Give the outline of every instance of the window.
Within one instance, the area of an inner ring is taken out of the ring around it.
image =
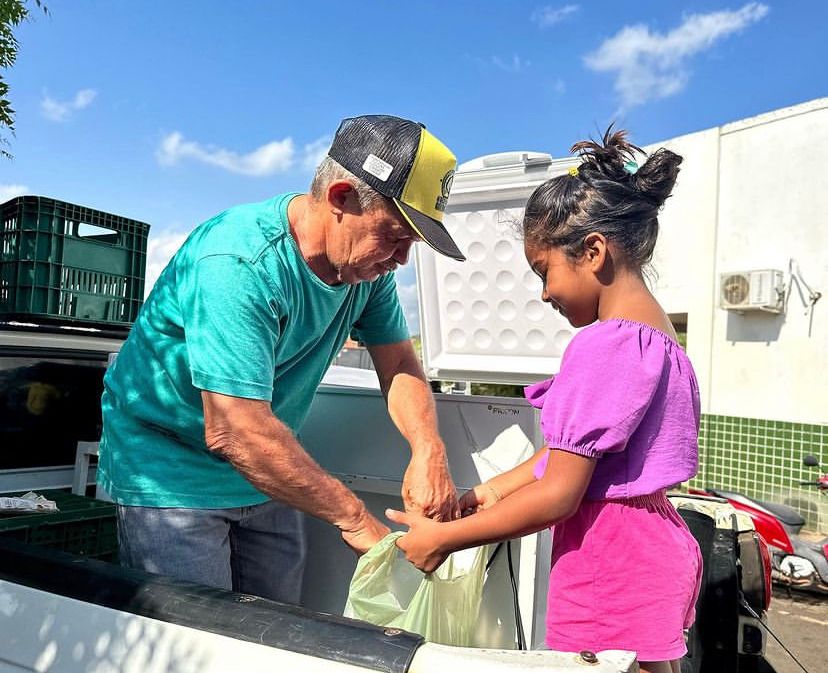
[[[106,360],[94,353],[92,359],[74,359],[70,356],[44,357],[27,354],[0,354],[0,469],[8,469],[66,465],[73,465],[77,441],[98,441],[101,430],[101,411],[100,404]]]
[[[672,313],[667,315],[672,323],[677,335],[678,342],[685,351],[687,347],[687,335],[688,313]]]

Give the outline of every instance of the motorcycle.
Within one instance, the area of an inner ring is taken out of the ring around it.
[[[818,541],[806,540],[799,534],[806,521],[797,510],[787,505],[763,501],[736,492],[708,487],[704,489],[690,489],[690,494],[709,495],[725,499],[736,509],[744,512],[753,520],[756,530],[767,543],[772,559],[772,579],[778,584],[794,589],[828,595],[828,537]],[[828,490],[828,474],[824,473],[815,480],[800,482],[801,486],[814,486],[824,495]],[[803,458],[803,464],[808,467],[820,467],[819,461],[813,456]]]

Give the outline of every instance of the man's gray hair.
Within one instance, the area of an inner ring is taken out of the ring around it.
[[[357,194],[360,206],[363,211],[369,211],[383,205],[387,205],[388,201],[384,196],[347,170],[329,156],[326,156],[318,166],[313,179],[310,191],[313,201],[321,201],[325,196],[325,191],[328,185],[337,180],[347,180],[353,184]]]

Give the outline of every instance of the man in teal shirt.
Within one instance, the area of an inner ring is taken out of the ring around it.
[[[350,334],[368,345],[392,419],[411,446],[412,456],[402,482],[405,507],[442,521],[458,516],[456,493],[447,466],[430,389],[414,353],[396,293],[393,270],[407,261],[411,245],[418,239],[461,261],[463,256],[441,223],[456,163],[453,154],[420,124],[395,117],[375,115],[343,120],[327,157],[318,168],[309,194],[284,194],[264,202],[231,208],[196,228],[162,273],[121,351],[105,378],[99,481],[118,505],[121,562],[133,567],[288,602],[299,602],[306,540],[300,510],[339,527],[345,543],[362,554],[389,531],[346,486],[318,466],[296,439],[322,376]]]

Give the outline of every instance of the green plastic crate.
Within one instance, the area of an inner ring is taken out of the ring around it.
[[[23,196],[11,200],[0,206],[0,315],[7,317],[127,326],[133,323],[143,302],[147,241],[150,226],[142,222],[45,197]]]
[[[117,561],[118,545],[115,504],[56,490],[36,491],[48,499],[56,502],[59,511],[55,513],[34,513],[0,514],[0,536],[13,538],[27,543],[109,561]]]

